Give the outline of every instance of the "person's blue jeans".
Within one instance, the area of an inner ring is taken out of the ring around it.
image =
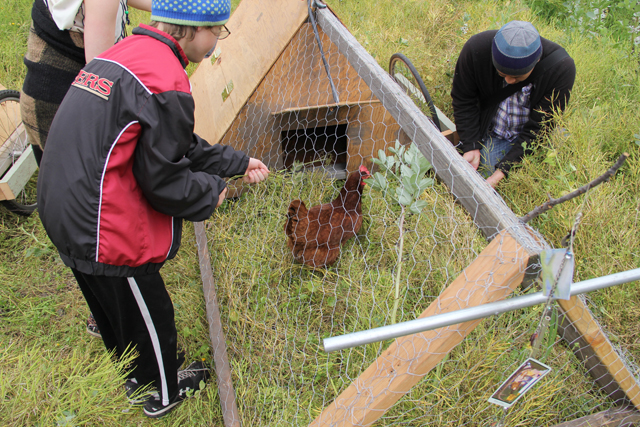
[[[490,132],[482,141],[483,147],[480,151],[481,157],[480,164],[478,171],[486,178],[493,174],[496,165],[511,149],[513,145],[513,142],[500,138]]]

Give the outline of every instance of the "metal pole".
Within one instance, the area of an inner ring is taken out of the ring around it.
[[[504,300],[414,320],[367,330],[324,339],[323,345],[326,352],[331,352],[400,337],[453,325],[536,305],[545,303],[547,299],[540,291],[536,293],[525,295]],[[640,280],[640,268],[571,284],[571,296],[587,293],[621,284]]]

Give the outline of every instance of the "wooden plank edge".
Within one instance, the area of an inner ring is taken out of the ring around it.
[[[206,310],[218,387],[221,405],[225,427],[240,427],[241,425],[231,373],[231,368],[228,358],[226,346],[226,341],[222,325],[210,260],[205,227],[203,222],[195,222],[194,227],[198,252],[200,269],[206,306]]]
[[[582,364],[586,371],[605,394],[617,404],[626,404],[630,403],[626,395],[617,383],[605,365],[602,364],[599,358],[590,345],[581,335],[573,325],[571,320],[566,315],[566,311],[559,307],[559,312],[560,322],[558,326],[558,333],[575,356]]]
[[[21,155],[17,162],[6,172],[0,181],[0,200],[14,200],[17,196],[24,188],[27,183],[31,178],[37,167],[37,163],[30,143],[26,150]]]
[[[324,108],[329,109],[345,107],[355,107],[365,105],[381,103],[376,99],[373,100],[369,100],[356,102],[348,102],[338,103],[319,105],[300,107],[294,107],[270,113],[271,116],[276,116],[289,113],[305,112],[310,111],[324,109]]]
[[[632,408],[618,407],[606,410],[599,413],[583,417],[552,426],[554,427],[627,427],[640,425],[640,413]]]
[[[459,137],[457,131],[446,130],[441,132],[441,134],[455,146],[459,141]]]
[[[640,386],[635,378],[617,352],[585,303],[583,296],[575,296],[568,300],[558,300],[559,306],[566,320],[561,326],[570,326],[561,329],[561,333],[566,337],[566,341],[580,360],[584,363],[590,374],[609,396],[621,404],[626,399],[640,411]],[[624,393],[624,397],[618,392],[618,388]],[[574,348],[578,342],[578,349]]]

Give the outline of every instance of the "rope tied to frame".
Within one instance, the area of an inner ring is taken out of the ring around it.
[[[314,13],[312,7],[320,8],[324,8],[328,7],[317,0],[307,0],[308,4],[308,10],[309,18],[311,22],[313,29],[315,37],[328,78],[332,93],[333,98],[335,103],[338,104],[339,102],[339,96],[332,78],[330,71],[329,65],[324,52],[320,38]]]

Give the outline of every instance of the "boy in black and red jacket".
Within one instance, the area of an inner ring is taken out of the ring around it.
[[[151,384],[158,390],[146,400],[144,411],[148,417],[158,417],[167,413],[185,398],[189,389],[197,389],[206,372],[200,361],[193,364],[179,373],[176,358],[177,336],[172,303],[159,271],[166,260],[174,257],[180,245],[182,220],[199,221],[206,220],[223,201],[227,190],[222,177],[245,175],[244,182],[257,183],[267,178],[269,171],[263,163],[227,146],[209,144],[194,133],[194,102],[188,77],[184,69],[189,62],[199,62],[213,50],[218,39],[229,35],[225,25],[230,15],[230,0],[152,0],[151,26],[142,25],[133,30],[133,34],[94,59],[78,75],[57,112],[49,134],[38,180],[38,208],[45,228],[65,264],[71,268],[96,320],[106,347],[120,357],[128,346],[134,346],[139,354],[125,386],[131,396],[139,386]]]

